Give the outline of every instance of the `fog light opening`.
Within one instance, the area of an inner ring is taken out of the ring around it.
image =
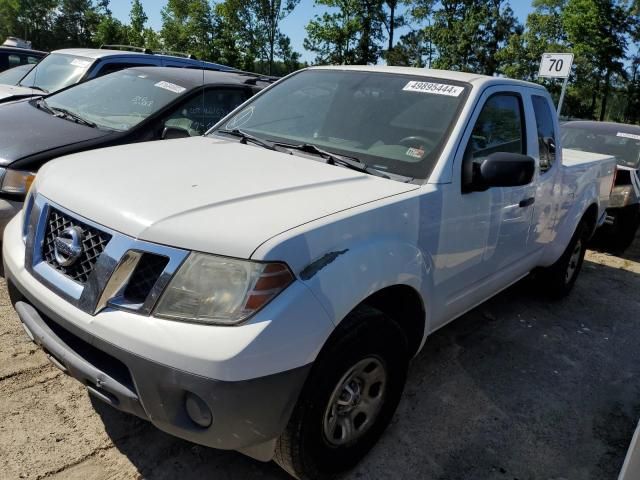
[[[193,393],[187,392],[185,396],[185,408],[190,419],[197,425],[201,427],[206,428],[212,424],[213,416],[211,411],[207,404],[200,397]]]

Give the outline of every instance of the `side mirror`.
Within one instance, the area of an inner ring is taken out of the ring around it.
[[[462,185],[463,193],[475,191],[483,191],[493,187],[506,187],[527,185],[532,181],[535,170],[535,160],[528,156],[514,153],[496,152],[482,159],[475,160],[470,158],[465,158],[463,169],[463,180]]]
[[[180,127],[165,127],[162,133],[161,137],[163,140],[183,138],[186,138],[191,136],[188,130]]]

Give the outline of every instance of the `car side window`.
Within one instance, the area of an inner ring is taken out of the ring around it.
[[[194,96],[188,100],[171,114],[164,123],[164,128],[170,127],[186,130],[190,136],[195,136],[204,134],[207,130],[248,98],[249,94],[245,88],[213,88]]]
[[[539,151],[539,162],[541,174],[551,169],[556,159],[556,137],[555,126],[553,118],[553,114],[546,98],[538,95],[532,95],[532,101],[536,120]]]
[[[526,154],[526,143],[524,134],[522,101],[518,94],[507,94],[497,94],[492,96],[486,101],[473,129],[472,134],[468,148],[474,159],[484,158],[493,153],[502,152]]]
[[[9,68],[11,68],[19,65],[22,63],[21,58],[19,55],[10,55],[8,56],[8,60]]]
[[[119,71],[124,69],[136,67],[140,67],[157,66],[156,64],[146,63],[145,64],[141,63],[112,62],[103,65],[96,74],[94,78],[100,77],[105,75]]]

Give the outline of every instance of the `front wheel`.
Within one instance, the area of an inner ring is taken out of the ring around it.
[[[274,460],[295,478],[311,480],[329,478],[354,466],[374,445],[390,422],[398,404],[405,384],[409,358],[406,338],[398,325],[379,311],[365,306],[357,309],[346,318],[317,358],[304,387],[285,432],[279,437]]]

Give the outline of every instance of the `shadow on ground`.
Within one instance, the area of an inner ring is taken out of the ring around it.
[[[583,272],[570,299],[550,303],[537,294],[529,281],[523,281],[429,337],[424,351],[413,363],[403,401],[390,428],[372,452],[347,478],[501,479],[616,479],[640,412],[640,328],[640,274],[586,260]],[[255,478],[288,479],[273,463],[264,464],[235,453],[212,450],[170,437],[144,422],[93,401],[113,442],[146,479]],[[629,262],[640,261],[639,241],[626,254]]]

